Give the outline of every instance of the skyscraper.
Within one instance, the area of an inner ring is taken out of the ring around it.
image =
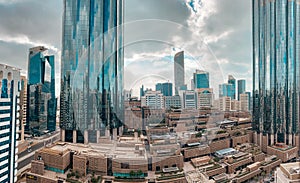
[[[98,142],[100,136],[106,136],[112,138],[117,136],[120,132],[124,115],[123,112],[123,59],[123,0],[82,0],[78,1],[70,0],[64,0],[63,38],[62,53],[62,63],[61,74],[62,78],[61,87],[60,123],[62,140],[64,141],[81,143]]]
[[[27,104],[28,110],[27,114],[27,118],[26,131],[38,136],[43,134],[49,131],[55,131],[56,127],[56,113],[55,78],[55,61],[53,55],[47,56],[45,54],[46,48],[41,46],[37,46],[39,47],[30,48],[29,51],[28,69]]]
[[[246,87],[246,80],[238,80],[238,100],[240,100],[240,94],[241,94],[245,93]]]
[[[299,147],[299,98],[300,84],[299,82],[300,76],[300,6],[299,1],[293,0],[282,0],[270,1],[252,0],[253,20],[253,124],[253,128],[256,132],[257,137],[257,141],[261,146],[270,145],[277,143],[282,143]]]
[[[231,84],[232,85],[231,90],[233,91],[231,91],[233,98],[231,99],[236,99],[236,79],[231,75],[229,75],[228,78],[228,84]]]
[[[230,97],[233,101],[234,97],[234,88],[233,90],[234,86],[232,84],[222,83],[224,84],[220,84],[219,87],[219,95],[220,99],[222,97]]]
[[[175,89],[175,95],[177,95],[179,94],[179,90],[185,90],[187,89],[185,83],[185,79],[184,62],[184,51],[182,51],[177,53],[176,53],[174,57],[174,71]]]
[[[0,182],[8,182],[12,183],[17,181],[17,177],[15,177],[17,169],[17,165],[16,163],[18,158],[17,151],[17,143],[16,141],[19,137],[19,133],[18,133],[20,122],[18,117],[19,107],[20,77],[20,70],[12,67],[0,64],[0,123],[0,166]]]
[[[194,88],[194,89],[209,88],[210,84],[209,86],[209,73],[205,71],[201,70],[195,70],[197,71],[193,74]]]
[[[156,86],[156,91],[161,91],[161,93],[165,96],[171,96],[173,95],[172,88],[173,90],[173,86],[172,83],[166,82],[168,83],[157,83]]]

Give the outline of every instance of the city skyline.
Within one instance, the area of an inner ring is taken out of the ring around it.
[[[246,79],[248,84],[246,90],[251,92],[251,56],[250,51],[244,50],[251,50],[251,19],[250,2],[244,2],[233,0],[230,1],[240,7],[241,17],[237,17],[230,13],[230,7],[227,5],[228,1],[202,1],[201,7],[197,0],[192,3],[186,0],[166,1],[141,1],[135,2],[135,0],[124,3],[126,7],[125,14],[125,23],[129,24],[126,32],[127,42],[133,39],[137,32],[130,33],[139,26],[136,21],[153,19],[173,22],[161,33],[163,37],[161,40],[174,40],[174,43],[181,43],[182,39],[186,39],[186,71],[187,74],[185,83],[189,85],[193,72],[197,69],[202,69],[206,70],[213,69],[208,63],[201,62],[199,55],[194,53],[196,50],[188,49],[192,46],[196,45],[200,37],[204,39],[208,46],[203,52],[213,51],[207,55],[208,60],[213,56],[217,57],[219,61],[212,60],[221,67],[217,70],[223,72],[223,74],[211,79],[211,84],[216,92],[219,82],[215,78],[222,76],[225,83],[228,74],[232,74],[236,78]],[[3,48],[0,55],[1,62],[21,68],[23,73],[26,71],[25,51],[30,47],[43,45],[49,48],[49,52],[54,54],[60,63],[61,37],[62,39],[60,28],[62,24],[62,6],[63,2],[59,0],[43,3],[32,0],[26,1],[0,1],[0,8],[4,14],[9,10],[28,11],[37,6],[44,7],[48,6],[49,18],[47,15],[39,16],[35,16],[40,10],[34,11],[24,17],[28,20],[30,24],[22,25],[23,33],[15,28],[21,25],[11,25],[1,27],[0,42],[0,48],[6,45],[5,49]],[[160,82],[173,81],[173,75],[170,69],[172,67],[173,53],[170,46],[159,45],[150,43],[149,48],[139,44],[127,47],[125,48],[125,89],[130,89],[133,85],[135,89],[134,95],[138,96],[138,92],[139,84],[134,84],[134,80],[138,77],[134,74],[142,75],[138,72],[132,72],[137,70],[141,70],[141,66],[147,66],[145,73],[155,70],[155,76],[145,76],[150,79],[144,79],[144,84],[146,88],[154,85],[160,78]],[[29,25],[35,23],[41,23],[47,20],[50,30],[45,30],[41,28],[32,29]],[[15,49],[17,54],[8,56],[7,48]],[[249,38],[247,39],[239,40],[231,38],[238,35]],[[60,80],[60,67],[56,68],[56,79]],[[186,28],[186,31],[178,31],[173,28],[182,26]],[[10,15],[20,20],[24,20],[19,14]],[[149,30],[139,34],[141,37],[149,35]],[[185,45],[179,44],[173,44],[177,48],[184,48]],[[160,68],[153,63],[160,63],[164,67]],[[6,20],[0,19],[1,24],[6,25]],[[150,29],[156,35],[159,29]],[[227,26],[223,25],[222,19],[227,22]],[[157,7],[158,3],[160,8],[159,10],[150,7]],[[226,48],[234,48],[232,53]],[[149,6],[149,11],[142,11]],[[55,90],[59,93],[58,84]],[[26,2],[31,2],[30,8]],[[206,14],[210,15],[210,18],[206,18]],[[24,62],[19,63],[19,60],[24,60]],[[195,40],[191,36],[197,36]],[[160,35],[155,38],[160,39]],[[160,24],[155,21],[154,24]],[[190,35],[189,31],[194,33]]]

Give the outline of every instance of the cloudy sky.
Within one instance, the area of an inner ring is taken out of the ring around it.
[[[174,72],[173,57],[176,51],[185,50],[185,76],[186,84],[190,85],[191,74],[197,69],[202,69],[210,71],[211,85],[216,91],[218,84],[226,82],[228,74],[232,74],[236,79],[247,79],[247,90],[251,90],[252,85],[251,78],[252,73],[251,66],[251,0],[245,0],[125,0],[125,89],[133,89],[134,94],[138,95],[138,88],[143,84],[147,87],[154,87],[155,82],[174,81]],[[59,71],[62,24],[63,0],[0,0],[0,63],[11,65],[22,69],[22,73],[26,75],[28,52],[29,47],[42,45],[50,48],[49,53],[57,55],[57,79],[59,79]]]

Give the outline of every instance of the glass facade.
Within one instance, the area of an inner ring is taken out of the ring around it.
[[[194,87],[195,89],[208,88],[209,88],[209,73],[204,71],[196,70],[196,74],[195,72],[193,76]]]
[[[300,61],[300,5],[299,1],[293,0],[271,0],[267,1],[259,0],[252,0],[253,12],[253,128],[257,133],[268,137],[269,144],[273,144],[279,142],[291,145],[295,145],[297,136],[299,132],[299,95],[300,87],[299,83]]]
[[[165,96],[172,96],[173,94],[172,90],[173,86],[172,83],[157,83],[156,86],[156,91],[161,91],[161,93]]]
[[[236,79],[231,75],[229,75],[228,78],[228,84],[229,84],[233,85],[231,87],[231,97],[230,95],[231,99],[236,99]]]
[[[19,137],[18,131],[20,122],[19,121],[18,113],[20,109],[19,104],[19,95],[21,82],[20,75],[20,70],[15,68],[0,64],[0,152],[1,156],[0,161],[0,182],[15,182],[17,177],[15,177],[17,169],[17,161],[18,157],[16,151],[17,153],[17,142],[16,142]]]
[[[240,100],[240,96],[239,95],[245,93],[246,87],[246,80],[238,80],[238,96],[238,100]]]
[[[220,84],[219,87],[219,95],[220,99],[222,97],[231,97],[229,98],[234,99],[234,89],[235,87],[231,84],[223,83],[225,84]]]
[[[179,90],[183,90],[186,89],[185,80],[184,62],[184,51],[183,51],[176,53],[174,57],[174,71],[175,89],[175,94],[177,95],[179,94]]]
[[[56,109],[57,100],[55,94],[55,60],[53,55],[49,56],[44,55],[47,48],[40,46],[29,49],[28,74],[27,107],[28,105],[27,119],[26,126],[25,130],[35,136],[39,136],[49,131],[56,131]]]
[[[122,26],[123,20],[123,0],[64,0],[63,36],[62,57],[61,80],[60,126],[65,132],[65,141],[75,141],[71,132],[75,130],[77,133],[77,142],[82,142],[82,134],[88,130],[89,139],[97,139],[90,136],[99,133],[104,136],[108,129],[111,135],[114,129],[122,126],[123,116],[123,69],[124,65],[123,56],[123,30]]]

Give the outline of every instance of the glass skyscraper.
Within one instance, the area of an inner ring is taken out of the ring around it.
[[[299,1],[293,0],[274,0],[270,1],[252,0],[253,12],[253,130],[256,131],[258,144],[264,145],[265,141],[269,146],[278,143],[284,143],[290,145],[299,146],[299,98],[300,84],[299,86],[300,72],[300,6]]]
[[[17,181],[16,172],[17,174],[17,164],[18,154],[17,141],[16,141],[19,137],[19,128],[20,122],[18,113],[20,109],[19,104],[20,101],[19,94],[21,88],[20,79],[20,70],[9,66],[0,64],[0,166],[0,182],[8,182],[13,183]]]
[[[123,30],[122,26],[123,20],[123,0],[64,0],[63,37],[62,53],[61,84],[61,110],[60,119],[61,135],[63,141],[83,143],[94,142],[98,142],[100,136],[116,137],[120,132],[123,120],[123,64]]]
[[[175,89],[175,95],[177,95],[179,94],[179,90],[186,90],[187,88],[185,84],[185,75],[184,58],[184,51],[182,51],[177,53],[176,53],[174,57],[174,71]]]
[[[205,71],[200,70],[196,70],[196,73],[193,74],[194,89],[209,88],[209,73]]]
[[[161,93],[165,96],[171,96],[173,95],[172,88],[173,90],[173,86],[172,83],[168,83],[169,82],[165,83],[157,83],[156,86],[156,91],[161,91]]]
[[[27,102],[28,111],[27,114],[26,131],[36,136],[41,135],[49,131],[56,131],[56,116],[57,102],[55,94],[55,60],[53,55],[47,56],[45,54],[46,48],[41,46],[37,47],[31,48],[29,50],[28,71]]]
[[[236,99],[236,79],[231,75],[229,75],[228,78],[228,84],[231,84],[232,85],[231,90],[232,98],[230,99]]]
[[[231,84],[223,83],[225,84],[220,84],[219,87],[219,97],[224,97],[226,96],[232,98],[230,99],[234,99],[234,86]]]
[[[238,80],[238,100],[240,100],[240,94],[241,94],[245,93],[246,87],[246,80]]]

